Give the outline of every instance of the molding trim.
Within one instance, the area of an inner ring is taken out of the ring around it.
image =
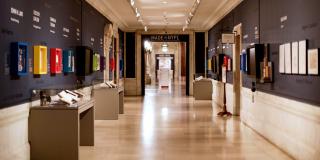
[[[216,12],[212,12],[212,13],[204,23],[203,27],[203,29],[208,30],[209,30],[222,19],[228,14],[244,0],[227,0],[229,1],[224,1],[224,3],[222,3],[218,6],[217,10],[214,11]]]
[[[87,2],[91,5],[96,9],[110,21],[114,24],[116,24],[120,29],[124,31],[125,30],[129,28],[128,24],[124,21],[122,20],[121,16],[117,14],[114,10],[107,2],[103,1],[102,2],[104,5],[105,6],[99,5],[96,3],[98,1],[90,0],[86,0],[86,2]]]

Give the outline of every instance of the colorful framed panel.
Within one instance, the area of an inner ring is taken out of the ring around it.
[[[19,42],[15,42],[11,43],[11,57],[10,74],[16,76],[23,76],[28,74],[28,47],[27,43]]]
[[[70,73],[74,72],[75,68],[74,70],[75,67],[74,52],[73,50],[64,50],[63,53],[63,72],[66,73]]]
[[[62,50],[59,48],[51,48],[50,51],[50,72],[53,74],[62,73]]]
[[[47,47],[45,46],[37,45],[39,46],[34,46],[34,74],[39,75],[43,74],[47,74]]]

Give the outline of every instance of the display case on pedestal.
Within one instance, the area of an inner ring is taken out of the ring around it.
[[[19,42],[15,42],[11,43],[11,62],[10,71],[11,75],[18,76],[22,76],[27,75],[28,71],[28,47],[27,43]]]
[[[34,46],[34,74],[36,75],[47,74],[47,48],[46,46],[36,45],[38,46]]]

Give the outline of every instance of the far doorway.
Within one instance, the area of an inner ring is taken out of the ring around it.
[[[177,93],[180,95],[186,92],[186,75],[187,77],[186,70],[186,49],[187,45],[186,42],[154,42],[147,40],[143,41],[144,49],[144,87],[145,93],[149,93],[154,94],[158,93],[163,94],[173,94]]]
[[[189,95],[189,35],[142,35],[141,49],[142,53],[141,68],[142,72],[141,77],[141,83],[142,95],[144,96],[146,92],[152,90],[154,91],[172,94],[174,92],[179,91],[179,95]]]

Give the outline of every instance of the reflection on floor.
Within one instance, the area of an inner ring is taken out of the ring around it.
[[[218,106],[212,106],[210,101],[194,101],[192,97],[183,96],[185,93],[185,87],[181,85],[172,86],[172,90],[159,90],[155,87],[146,87],[146,97],[125,97],[125,114],[120,116],[119,120],[115,121],[96,121],[95,130],[95,147],[80,147],[80,159],[83,160],[178,160],[205,160],[234,159],[232,160],[245,159],[259,160],[268,159],[272,160],[291,159],[289,157],[239,121],[239,118],[226,119],[222,119],[215,116],[218,110]]]

